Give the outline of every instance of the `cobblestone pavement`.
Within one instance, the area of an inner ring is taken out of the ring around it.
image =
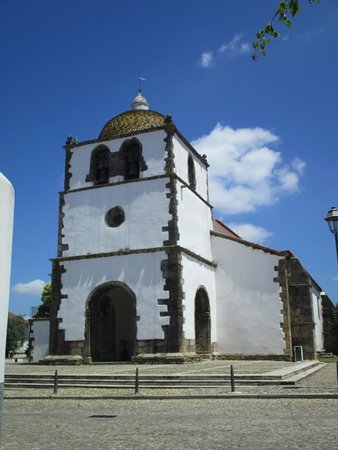
[[[65,389],[51,399],[23,400],[8,398],[9,392],[5,390],[4,412],[1,449],[25,450],[76,449],[176,449],[249,449],[266,450],[291,449],[338,450],[338,399],[213,399],[123,400],[71,400],[59,398],[70,393],[80,395],[97,391],[99,396],[103,394],[102,390]],[[327,366],[298,383],[294,389],[281,386],[237,387],[243,392],[281,392],[285,393],[322,392],[337,392],[335,363]],[[166,366],[157,370],[183,371],[187,366]],[[262,362],[263,372],[278,368],[269,362]],[[64,373],[78,368],[63,367]],[[173,391],[161,390],[161,394],[168,395]],[[32,390],[22,390],[28,393],[32,396]],[[142,369],[154,369],[144,365]],[[196,365],[195,370],[204,366]],[[102,368],[96,373],[103,373]],[[130,366],[134,372],[136,367]],[[147,394],[154,391],[146,390]]]
[[[233,365],[235,371],[239,373],[262,373],[287,367],[294,365],[296,363],[281,361],[241,361],[220,360],[218,361],[203,361],[187,364],[144,364],[138,365],[130,363],[120,364],[121,363],[103,364],[99,364],[72,366],[58,365],[60,366],[51,366],[32,364],[6,364],[6,373],[11,374],[38,373],[52,373],[57,367],[59,374],[106,374],[110,375],[125,374],[131,374],[135,373],[135,368],[139,367],[140,371],[145,374],[170,374],[170,375],[187,373],[188,374],[206,374],[210,373],[217,374],[229,374],[230,369],[230,365]]]
[[[296,388],[304,392],[337,392],[338,384],[336,365],[335,363],[329,363],[322,369],[305,378],[298,383],[297,382]]]
[[[306,400],[302,399],[262,400],[251,399],[203,400],[82,400],[43,400],[5,400],[2,449],[24,450],[77,449],[203,449],[250,449],[255,450],[276,449],[338,449],[338,400]]]

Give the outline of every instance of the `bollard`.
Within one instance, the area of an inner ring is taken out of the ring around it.
[[[54,379],[54,394],[57,394],[58,388],[58,374],[57,370],[55,370]]]
[[[231,387],[231,392],[235,392],[235,385],[234,372],[233,365],[230,366],[230,371]]]
[[[139,372],[138,368],[136,368],[135,379],[135,394],[138,394],[139,392]]]

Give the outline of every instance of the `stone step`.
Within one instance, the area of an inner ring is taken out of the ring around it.
[[[145,388],[163,388],[167,389],[172,388],[207,387],[226,386],[230,384],[230,374],[143,374],[139,374],[139,383]],[[241,385],[280,385],[293,384],[311,373],[326,365],[317,361],[308,361],[303,363],[295,364],[273,371],[260,374],[235,374],[235,383]],[[113,375],[101,374],[58,374],[58,384],[60,387],[105,388],[113,389],[118,388],[132,388],[135,383],[135,374],[117,374]],[[54,383],[54,373],[48,374],[30,373],[32,374],[5,374],[5,387],[13,389],[18,388],[35,388],[39,389],[52,387]]]
[[[155,375],[148,374],[139,376],[140,381],[147,383],[198,383],[227,382],[231,379],[229,374],[210,375]],[[106,376],[94,375],[90,376],[86,375],[66,375],[60,374],[58,377],[59,382],[77,383],[81,382],[99,384],[109,382],[122,382],[126,383],[135,381],[135,375],[118,375]],[[305,372],[304,370],[299,371],[295,371],[279,374],[268,373],[264,374],[234,374],[235,380],[242,381],[263,381],[272,380],[279,381],[294,375]],[[21,382],[32,383],[36,382],[43,383],[51,382],[54,378],[54,374],[46,375],[32,374],[20,375],[5,375],[5,381],[9,383],[16,383]],[[310,367],[314,368],[318,365]]]

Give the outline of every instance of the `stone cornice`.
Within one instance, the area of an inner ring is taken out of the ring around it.
[[[155,127],[154,128],[138,131],[117,135],[112,139],[105,140],[99,139],[86,140],[81,142],[66,144],[63,148],[70,150],[74,148],[78,148],[89,144],[102,143],[108,142],[127,137],[129,137],[141,134],[148,133],[161,130],[165,130],[166,126]],[[173,122],[174,135],[175,133],[189,149],[207,168],[209,165],[206,160],[206,159],[201,156],[191,144],[177,128]]]
[[[109,183],[101,184],[86,186],[79,188],[73,189],[67,190],[69,191],[60,192],[60,194],[69,194],[71,193],[84,191],[88,190],[97,189],[124,184],[133,183],[138,183],[144,181],[149,181],[157,179],[168,178],[168,175],[164,174],[160,175],[158,175],[147,177],[120,181]]]
[[[173,177],[175,178],[192,192],[202,201],[211,208],[213,208],[213,206],[199,194],[193,189],[182,179],[174,173],[170,175],[164,174],[141,178],[128,180],[124,180],[116,182],[87,186],[75,189],[71,189],[67,191],[62,191],[58,194],[68,194],[94,189],[98,189],[110,186],[115,186],[123,184],[132,183],[137,183],[145,181],[150,181],[158,179],[168,178]]]
[[[184,187],[188,188],[192,193],[193,193],[202,201],[209,207],[212,209],[213,209],[213,206],[199,194],[196,190],[191,188],[192,187],[177,175],[175,174],[172,176],[175,176],[180,183],[184,185]]]
[[[90,144],[100,143],[104,143],[127,137],[131,137],[136,135],[157,131],[166,129],[165,128],[165,126],[158,126],[160,127],[156,127],[149,129],[122,134],[114,136],[114,138],[110,139],[96,139],[88,140],[76,143],[68,144],[62,147],[65,148],[71,149],[76,148]]]
[[[209,165],[206,159],[197,152],[197,151],[191,144],[183,135],[177,128],[175,125],[175,133],[183,142],[196,157],[204,164],[206,168],[210,166]]]
[[[166,245],[168,246],[155,247],[151,248],[133,249],[129,249],[127,248],[112,252],[107,252],[88,254],[83,255],[69,256],[59,257],[51,259],[51,261],[61,262],[82,260],[87,259],[104,258],[109,257],[129,255],[138,254],[150,253],[163,252],[167,252],[172,250],[176,250],[180,251],[185,254],[194,258],[203,263],[212,267],[216,267],[218,265],[216,263],[205,258],[193,252],[186,248],[182,247],[178,245]]]

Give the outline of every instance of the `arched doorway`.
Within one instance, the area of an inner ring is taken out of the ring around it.
[[[117,282],[113,283],[106,283],[96,288],[89,297],[87,304],[87,315],[86,332],[87,350],[93,362],[124,361],[130,360],[135,353],[136,339],[136,299],[134,294],[124,283]]]
[[[210,310],[209,301],[207,293],[204,288],[199,288],[196,294],[195,299],[195,341],[196,353],[210,353]]]

